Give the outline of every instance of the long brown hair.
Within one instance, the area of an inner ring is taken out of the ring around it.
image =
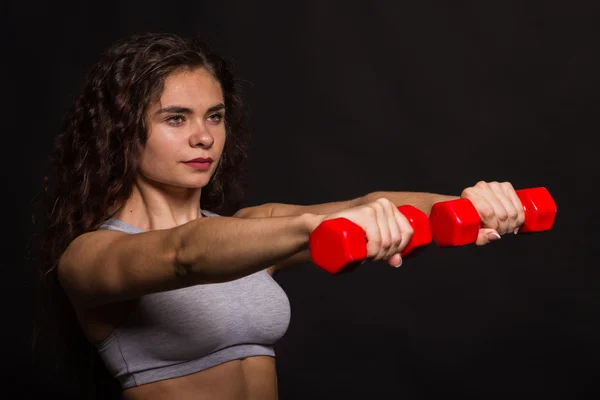
[[[201,203],[203,209],[217,211],[238,201],[242,194],[242,163],[246,160],[248,141],[244,128],[244,110],[239,82],[235,78],[227,61],[213,52],[201,40],[182,38],[173,34],[159,33],[133,36],[118,42],[108,49],[88,73],[81,92],[64,119],[48,161],[44,189],[45,206],[40,221],[44,227],[39,238],[41,306],[39,317],[48,320],[51,310],[60,310],[52,322],[61,329],[60,337],[73,334],[83,343],[82,330],[77,326],[72,309],[57,282],[56,269],[60,257],[72,240],[82,234],[96,229],[122,207],[131,193],[137,174],[140,154],[147,140],[145,116],[148,106],[161,95],[165,78],[172,72],[187,68],[205,67],[220,83],[225,103],[226,142],[218,169],[203,192]],[[39,339],[41,332],[38,328],[35,338]],[[74,341],[70,339],[69,347],[74,347]]]

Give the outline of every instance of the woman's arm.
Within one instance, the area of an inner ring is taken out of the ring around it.
[[[303,213],[325,214],[370,203],[376,199],[386,199],[397,206],[409,204],[419,209],[429,215],[434,204],[438,202],[463,198],[470,200],[479,214],[482,220],[483,227],[480,231],[476,244],[484,245],[506,233],[513,232],[524,222],[523,208],[513,186],[508,182],[489,182],[479,181],[474,185],[463,190],[460,196],[456,196],[424,192],[373,192],[361,197],[345,201],[333,202],[311,205],[299,205],[276,203],[269,203],[240,210],[235,216],[243,218],[274,217],[299,215]],[[309,251],[304,251],[271,267],[271,272],[284,267],[311,261]]]
[[[307,213],[322,215],[338,212],[347,209],[367,204],[382,198],[386,199],[397,206],[409,204],[423,211],[429,215],[431,208],[435,202],[457,199],[460,196],[452,196],[432,193],[418,192],[373,192],[355,199],[311,205],[299,205],[279,203],[268,203],[239,210],[234,216],[240,218],[257,218],[291,216],[300,215]],[[309,250],[304,250],[269,267],[268,271],[272,274],[278,270],[300,264],[312,262]]]
[[[200,218],[172,229],[150,231],[131,235],[115,231],[101,230],[84,234],[73,241],[61,258],[58,270],[60,282],[74,302],[79,305],[89,306],[126,300],[150,293],[175,289],[203,283],[213,283],[233,280],[253,273],[291,257],[307,248],[309,235],[324,217],[311,214],[302,214],[297,216],[246,219],[222,217],[218,218]]]
[[[373,192],[357,198],[349,200],[309,205],[299,205],[279,203],[268,203],[239,210],[235,215],[235,217],[245,218],[292,216],[307,213],[323,215],[366,204],[381,198],[387,199],[397,206],[409,204],[419,209],[429,215],[432,205],[437,202],[456,199],[460,197],[433,193],[421,192],[404,192],[382,191],[378,192]]]

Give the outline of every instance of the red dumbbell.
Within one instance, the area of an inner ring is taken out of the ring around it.
[[[363,261],[367,255],[367,244],[365,232],[362,228],[349,220],[344,218],[336,218],[322,223],[312,232],[309,238],[309,248],[313,263],[332,274],[336,274],[349,264]],[[402,205],[397,208],[408,220],[414,231],[410,241],[400,254],[403,258],[416,248],[430,244],[432,240],[431,228],[427,214],[410,205]]]
[[[480,217],[472,203],[467,198],[434,203],[429,216],[433,238],[439,247],[460,246],[475,243],[479,232],[482,226]],[[539,232],[548,230],[553,226],[557,210],[557,206],[547,189],[543,187],[536,187],[527,189],[515,190],[522,203],[525,215],[525,220],[518,232]]]

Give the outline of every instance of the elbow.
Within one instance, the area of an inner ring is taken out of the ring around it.
[[[168,257],[168,264],[172,266],[172,271],[175,281],[182,286],[186,286],[207,283],[213,283],[219,281],[214,272],[208,267],[211,263],[206,256],[209,250],[203,243],[193,242],[185,239],[185,235],[181,235],[175,234],[172,239],[169,251],[167,251]]]
[[[206,257],[200,254],[190,257],[184,249],[175,256],[173,263],[173,270],[174,278],[177,283],[176,286],[186,287],[201,284],[224,283],[238,278],[241,276],[230,276],[226,270],[212,267],[213,262]]]
[[[167,264],[172,266],[174,275],[176,279],[189,279],[194,270],[195,258],[192,254],[192,250],[188,242],[184,239],[184,235],[180,235],[175,231],[174,231],[171,238],[169,248],[166,252],[168,260],[167,259]],[[198,245],[195,246],[197,250]]]
[[[186,255],[184,248],[179,251],[175,252],[170,263],[173,267],[173,272],[176,280],[189,280],[194,273],[198,273],[198,269],[194,267],[196,263],[192,262]]]

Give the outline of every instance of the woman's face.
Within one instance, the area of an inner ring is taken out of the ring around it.
[[[223,150],[226,137],[224,119],[225,112],[223,95],[219,82],[203,68],[175,71],[165,79],[163,92],[158,101],[149,107],[146,115],[148,130],[148,139],[141,157],[140,172],[146,179],[156,183],[173,187],[192,188],[201,188],[207,185],[217,166]]]

